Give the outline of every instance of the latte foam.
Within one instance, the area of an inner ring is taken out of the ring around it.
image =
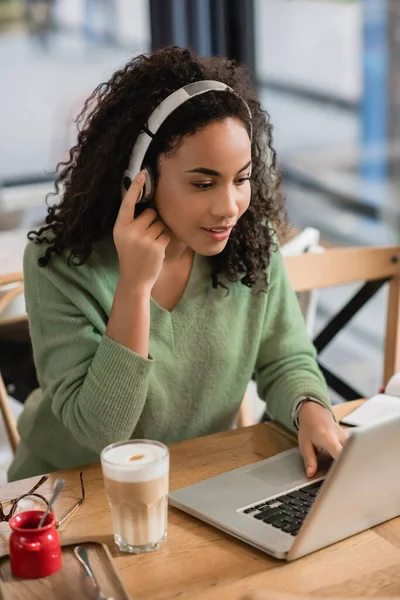
[[[168,472],[169,464],[169,458],[164,448],[154,444],[142,443],[139,442],[130,444],[129,443],[113,447],[107,450],[103,451],[101,458],[103,471],[105,476],[116,481],[131,483],[138,483],[152,480],[163,476]]]

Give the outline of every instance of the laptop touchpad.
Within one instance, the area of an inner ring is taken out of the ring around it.
[[[298,483],[300,484],[307,480],[304,466],[304,462],[301,453],[298,451],[287,455],[274,457],[264,464],[247,470],[246,473],[275,487],[280,487],[296,485]]]

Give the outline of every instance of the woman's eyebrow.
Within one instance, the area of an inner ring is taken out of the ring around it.
[[[190,170],[184,171],[187,173],[199,173],[207,175],[216,176],[221,176],[221,173],[215,170],[207,168],[201,167],[197,167],[195,168]],[[250,166],[252,161],[251,160],[239,170],[236,174],[237,175],[241,173],[243,171]]]

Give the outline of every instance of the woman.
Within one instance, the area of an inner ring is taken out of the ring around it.
[[[30,236],[24,259],[26,302],[40,388],[31,394],[18,423],[22,440],[8,474],[11,480],[97,461],[102,447],[125,438],[148,438],[170,443],[227,429],[233,424],[252,373],[256,372],[259,396],[267,402],[269,414],[291,429],[299,426],[299,440],[309,476],[316,472],[316,452],[323,448],[336,457],[345,438],[331,413],[326,388],[275,241],[281,222],[280,176],[271,142],[271,124],[256,98],[242,67],[224,58],[200,58],[186,50],[174,47],[134,59],[108,81],[98,87],[87,102],[77,142],[57,181],[64,185],[60,204],[50,207],[44,228]],[[206,80],[230,86],[231,90],[212,90],[191,97],[169,115],[154,134],[148,127],[150,115],[173,92],[192,83]],[[125,186],[125,177],[133,147],[143,131],[152,138],[142,165],[153,175],[153,195],[137,205],[144,183],[144,171]],[[121,181],[128,190],[121,204]]]

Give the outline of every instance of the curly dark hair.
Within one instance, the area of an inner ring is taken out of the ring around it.
[[[114,74],[108,82],[100,84],[89,97],[78,119],[78,142],[70,151],[68,160],[57,165],[58,174],[53,195],[58,195],[62,184],[63,192],[59,203],[49,207],[44,227],[29,233],[29,239],[49,245],[39,260],[39,266],[48,266],[53,254],[60,255],[68,250],[70,264],[81,265],[89,258],[94,244],[112,232],[121,202],[121,182],[134,142],[154,109],[172,92],[187,84],[201,80],[218,80],[230,86],[237,94],[214,91],[195,97],[181,106],[170,115],[160,128],[147,153],[144,164],[150,167],[157,182],[159,156],[176,151],[186,136],[193,134],[211,122],[237,118],[250,131],[249,115],[241,97],[249,105],[252,116],[252,154],[251,203],[233,231],[225,248],[220,254],[211,257],[213,287],[226,286],[218,279],[218,275],[224,275],[228,281],[240,281],[248,287],[253,287],[261,273],[265,274],[277,234],[283,231],[285,223],[281,190],[281,177],[272,143],[272,129],[268,113],[262,109],[244,66],[223,57],[201,58],[189,50],[176,47],[169,47],[146,55],[141,55],[129,61],[125,67]],[[138,215],[147,206],[138,205]]]

